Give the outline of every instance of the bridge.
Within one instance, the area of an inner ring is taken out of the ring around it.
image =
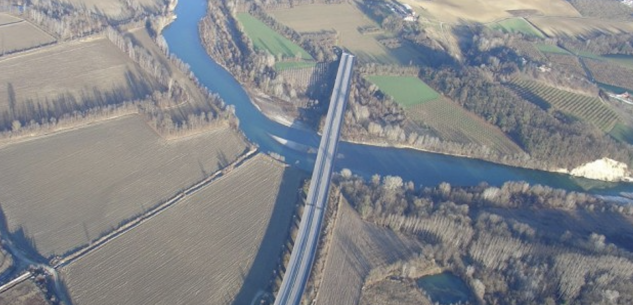
[[[304,210],[302,216],[298,234],[295,241],[287,268],[279,291],[275,300],[275,305],[298,305],[309,277],[317,247],[322,223],[326,209],[331,176],[342,122],[350,87],[354,59],[353,55],[343,52],[341,56],[328,111],[312,176]]]

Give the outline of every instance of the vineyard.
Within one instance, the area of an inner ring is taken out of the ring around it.
[[[24,234],[24,242],[32,243],[41,255],[46,256],[63,253],[85,244],[116,227],[123,221],[143,212],[216,171],[234,160],[246,150],[246,144],[234,131],[226,126],[195,136],[169,141],[162,139],[135,115],[119,119],[4,147],[0,151],[0,159],[11,162],[0,162],[0,200],[9,231]]]
[[[618,121],[618,115],[597,97],[583,95],[562,90],[532,81],[517,79],[513,83],[520,94],[532,102],[545,108],[552,107],[588,122],[606,132],[610,131]]]
[[[62,268],[61,272],[74,305],[94,304],[106,305],[111,304],[250,304],[257,292],[266,287],[279,258],[295,206],[302,174],[266,156],[258,155],[204,188],[127,233],[86,256]]]
[[[521,152],[521,148],[505,135],[502,131],[486,122],[482,119],[464,109],[456,103],[446,99],[441,98],[412,107],[406,109],[408,117],[414,121],[428,126],[435,130],[438,135],[444,140],[462,143],[474,143],[491,148],[506,154],[512,154]]]
[[[317,64],[313,64],[309,67],[301,68],[293,68],[285,69],[279,72],[279,76],[280,75],[295,88],[304,91],[323,81],[327,74],[328,63],[319,63]]]

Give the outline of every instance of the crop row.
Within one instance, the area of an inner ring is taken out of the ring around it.
[[[515,80],[513,83],[526,93],[530,93],[543,100],[556,109],[593,124],[599,128],[607,132],[613,128],[618,120],[617,114],[597,97],[590,96],[574,93],[559,89],[536,82],[525,80]],[[540,102],[534,101],[537,105]]]

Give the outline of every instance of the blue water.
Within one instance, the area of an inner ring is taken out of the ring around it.
[[[433,303],[446,304],[465,303],[471,299],[470,291],[466,284],[458,277],[450,273],[445,272],[440,274],[427,276],[421,278],[416,281],[419,288],[424,290]]]
[[[442,182],[448,182],[453,185],[466,186],[476,185],[484,181],[491,185],[499,186],[505,182],[522,180],[533,184],[537,183],[570,190],[588,190],[593,193],[608,194],[616,194],[620,192],[633,192],[633,184],[597,182],[585,179],[579,179],[566,175],[516,168],[478,160],[423,152],[407,149],[383,148],[342,142],[338,151],[342,157],[336,162],[335,169],[350,168],[353,173],[368,177],[374,174],[400,176],[406,181],[413,181],[416,185],[434,186]],[[294,165],[311,172],[315,159],[315,155],[296,151],[280,144],[271,138],[269,134],[314,147],[318,146],[319,136],[314,132],[286,127],[268,119],[255,108],[241,85],[225,70],[210,58],[202,46],[198,34],[198,22],[204,16],[206,9],[206,0],[180,1],[176,9],[177,20],[164,30],[163,34],[168,43],[171,52],[190,65],[192,71],[205,86],[222,97],[225,102],[235,106],[241,129],[251,142],[258,144],[262,152],[274,152],[284,156],[287,163]]]

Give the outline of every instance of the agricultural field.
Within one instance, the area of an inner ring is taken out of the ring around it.
[[[535,44],[536,48],[540,51],[544,53],[556,54],[565,55],[572,55],[569,52],[555,45],[545,44]]]
[[[223,127],[194,136],[165,141],[137,116],[133,115],[81,128],[6,146],[0,149],[0,168],[0,200],[9,231],[24,235],[24,242],[32,243],[40,254],[45,257],[66,252],[88,243],[118,226],[121,222],[145,211],[201,180],[234,160],[246,150],[246,143],[231,128]]]
[[[38,28],[29,22],[23,20],[12,16],[0,13],[0,56],[4,54],[28,49],[43,45],[52,43],[56,41],[56,39],[47,33]]]
[[[396,49],[389,49],[380,43],[379,39],[390,35],[382,31],[369,34],[361,34],[357,28],[365,26],[379,26],[362,12],[355,4],[348,2],[338,4],[319,4],[301,5],[290,8],[273,10],[269,12],[273,17],[283,24],[299,32],[316,32],[324,30],[336,30],[339,38],[338,44],[354,53],[361,62],[376,62],[384,64],[409,64],[412,60],[414,63],[420,61],[420,56],[414,48],[406,44]],[[325,18],[329,22],[322,22]]]
[[[92,40],[72,42],[40,49],[26,54],[16,54],[0,58],[0,119],[6,121],[15,116],[19,117],[32,118],[34,113],[51,112],[60,115],[81,108],[141,98],[162,86],[106,38],[98,38]]]
[[[95,304],[105,305],[112,304],[250,304],[259,290],[266,287],[281,254],[281,248],[285,240],[298,195],[302,173],[264,155],[257,155],[223,177],[106,245],[63,268],[61,272],[74,305]]]
[[[533,26],[523,18],[510,18],[492,24],[489,26],[493,29],[499,30],[504,32],[515,33],[521,33],[525,35],[543,38],[545,37],[538,29]]]
[[[615,20],[632,20],[633,8],[627,6],[616,0],[570,0],[570,2],[583,16]]]
[[[619,119],[617,113],[597,97],[583,95],[562,90],[532,81],[518,79],[513,82],[518,87],[521,93],[528,96],[528,99],[532,101],[536,104],[547,103],[539,106],[550,106],[594,125],[607,133],[615,126]]]
[[[50,304],[46,299],[44,295],[40,289],[31,280],[27,280],[19,284],[0,294],[0,304],[5,305],[48,305]]]
[[[583,77],[587,75],[578,57],[570,54],[568,55],[557,53],[546,53],[546,56],[556,70],[560,71],[564,71],[569,73],[573,73]]]
[[[304,61],[287,61],[285,62],[276,62],[274,66],[276,71],[280,72],[282,71],[295,69],[314,68],[317,64],[316,62]]]
[[[421,251],[420,244],[416,241],[399,235],[393,231],[364,222],[357,213],[341,195],[342,201],[340,205],[330,247],[327,255],[319,291],[316,302],[317,305],[344,304],[357,304],[360,298],[365,280],[372,269],[387,265],[399,260],[407,260]]]
[[[633,144],[633,128],[630,126],[625,125],[619,122],[618,122],[614,127],[609,133],[612,137],[622,142]]]
[[[519,15],[538,15],[561,16],[578,17],[580,15],[573,6],[564,0],[541,0],[527,1],[517,0],[499,1],[481,0],[465,1],[455,0],[433,1],[403,0],[402,2],[411,5],[420,15],[433,20],[456,24],[470,21],[473,22],[486,23],[493,22]]]
[[[160,0],[134,0],[126,2],[124,1],[113,1],[91,0],[69,0],[65,1],[75,7],[82,7],[87,9],[96,14],[100,14],[115,19],[123,19],[131,16],[130,12],[127,7],[126,3],[130,3],[135,6],[149,12],[154,12],[158,13],[164,5],[164,1]]]
[[[313,58],[304,50],[293,42],[277,33],[272,29],[258,19],[247,13],[238,13],[237,18],[244,29],[244,31],[251,40],[255,48],[259,50],[266,50],[271,54],[276,56],[280,53],[285,58],[289,58],[305,60],[313,60]]]
[[[403,282],[390,279],[386,279],[379,282],[365,287],[362,292],[361,298],[358,304],[361,305],[388,305],[396,303],[399,305],[432,305],[433,303],[422,293],[421,289],[417,287],[414,281],[407,282],[403,283]]]
[[[622,66],[616,63],[610,61],[600,60],[586,59],[585,64],[590,71],[597,82],[606,84],[630,90],[633,90],[633,70]]]
[[[488,123],[474,114],[469,112],[456,103],[445,98],[441,98],[406,109],[408,117],[413,121],[431,127],[437,134],[442,139],[454,142],[465,143],[475,143],[496,150],[505,154],[516,154],[523,150],[498,128]]]
[[[319,63],[311,67],[303,68],[294,68],[281,70],[279,74],[296,89],[300,90],[304,92],[310,88],[324,81],[327,75],[328,71],[328,63]]]
[[[13,265],[13,260],[11,255],[0,245],[0,275],[1,275]]]
[[[527,19],[547,35],[552,37],[559,36],[580,36],[597,32],[611,33],[632,32],[633,30],[633,23],[629,22],[591,18],[574,18],[552,17],[540,17],[535,16],[527,18]]]
[[[439,98],[441,96],[438,93],[417,77],[409,76],[396,76],[377,75],[365,77],[373,83],[384,93],[390,96],[405,109],[414,106],[428,102]]]

